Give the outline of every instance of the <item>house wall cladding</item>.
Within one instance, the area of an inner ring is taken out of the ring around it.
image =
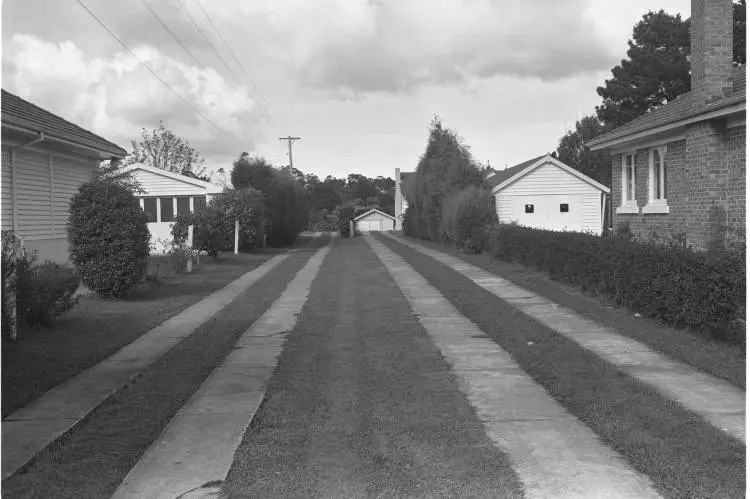
[[[12,184],[12,174],[10,160],[10,151],[6,148],[2,148],[1,167],[2,175],[0,179],[0,194],[2,206],[1,212],[3,217],[0,221],[3,230],[9,230],[13,229]]]
[[[375,221],[380,220],[381,224],[382,230],[394,230],[394,220],[391,218],[383,215],[379,213],[372,213],[356,221],[356,225],[366,221]]]
[[[570,205],[570,230],[588,230],[599,234],[601,230],[601,191],[595,187],[554,165],[549,163],[541,166],[495,194],[496,211],[500,223],[510,223],[518,220],[523,214],[522,210],[524,204],[529,203],[533,204],[541,196],[547,196],[554,197],[557,203],[566,203]],[[524,203],[518,203],[523,199],[528,200]],[[561,192],[566,193],[562,197]]]
[[[696,123],[688,128],[686,139],[667,143],[667,201],[669,208],[669,214],[615,214],[615,224],[627,222],[632,232],[640,238],[669,241],[673,236],[684,235],[691,246],[707,249],[711,240],[724,237],[726,227],[730,228],[728,232],[737,235],[745,233],[745,126],[736,127],[726,130],[722,121]],[[636,200],[640,210],[648,203],[649,165],[648,161],[649,147],[636,150]],[[612,155],[613,181],[612,195],[614,210],[622,204],[622,154]]]

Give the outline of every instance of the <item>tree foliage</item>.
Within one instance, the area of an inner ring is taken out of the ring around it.
[[[620,64],[612,69],[612,78],[606,80],[605,85],[597,88],[597,92],[604,100],[596,109],[597,117],[610,129],[620,126],[690,90],[690,66],[688,59],[690,52],[690,20],[677,15],[673,16],[662,10],[656,12],[650,11],[634,26],[632,39],[628,41],[627,59],[623,59]],[[745,51],[746,25],[745,0],[733,4],[734,27],[733,60],[736,64],[744,64],[746,59]]]
[[[188,227],[193,225],[193,249],[204,252],[217,259],[221,252],[233,249],[234,241],[235,220],[239,221],[239,245],[245,247],[254,245],[262,227],[263,202],[261,192],[251,188],[241,189],[226,189],[220,194],[212,198],[206,206],[192,213],[183,214],[177,217],[172,228],[172,234],[176,242],[184,242],[188,235]]]
[[[181,138],[165,126],[162,121],[158,127],[150,131],[142,129],[140,141],[131,141],[133,152],[125,159],[125,164],[141,163],[176,173],[195,176],[203,180],[210,180],[206,175],[205,161],[199,152],[186,140]]]
[[[406,186],[404,191],[410,206],[408,227],[411,235],[425,239],[435,240],[439,238],[443,203],[451,195],[469,186],[478,186],[482,185],[486,172],[474,161],[468,148],[454,131],[443,126],[441,121],[436,115],[431,122],[427,147],[418,164],[414,180]]]
[[[572,167],[606,186],[611,185],[611,165],[607,151],[592,151],[585,144],[598,136],[604,131],[605,127],[595,115],[589,115],[576,122],[575,129],[566,133],[560,140],[556,153],[557,158],[564,163]]]

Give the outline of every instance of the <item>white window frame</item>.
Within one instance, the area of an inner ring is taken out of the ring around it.
[[[616,214],[638,214],[639,210],[637,202],[636,189],[637,168],[636,167],[636,151],[631,151],[621,154],[621,205],[616,208]],[[631,165],[633,173],[632,179],[627,179],[627,158],[632,157]],[[627,194],[628,182],[631,185],[633,194],[633,199],[627,199]]]
[[[665,195],[667,187],[665,181],[665,173],[667,166],[666,160],[667,150],[667,145],[650,148],[648,152],[649,175],[648,188],[648,204],[643,207],[643,213],[669,213],[669,206]],[[655,152],[658,152],[660,161],[656,164],[655,160]],[[657,176],[661,179],[658,183],[659,193],[655,193],[657,186]]]

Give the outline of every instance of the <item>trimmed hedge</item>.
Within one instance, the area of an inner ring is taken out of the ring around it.
[[[745,345],[745,251],[718,251],[700,252],[639,242],[617,237],[601,237],[581,233],[538,230],[514,225],[500,225],[490,231],[489,249],[494,258],[519,263],[546,272],[554,279],[576,285],[585,290],[612,298],[616,304],[625,306],[644,315],[654,317],[674,327],[690,327],[710,331],[715,338],[734,344]]]

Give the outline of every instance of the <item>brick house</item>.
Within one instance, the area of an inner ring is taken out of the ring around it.
[[[691,0],[691,91],[644,115],[587,143],[592,151],[609,150],[612,160],[612,195],[615,226],[626,222],[633,233],[641,237],[665,240],[675,237],[685,238],[688,245],[702,249],[745,236],[745,127],[745,66],[733,67],[732,58],[733,13],[731,0]]]

